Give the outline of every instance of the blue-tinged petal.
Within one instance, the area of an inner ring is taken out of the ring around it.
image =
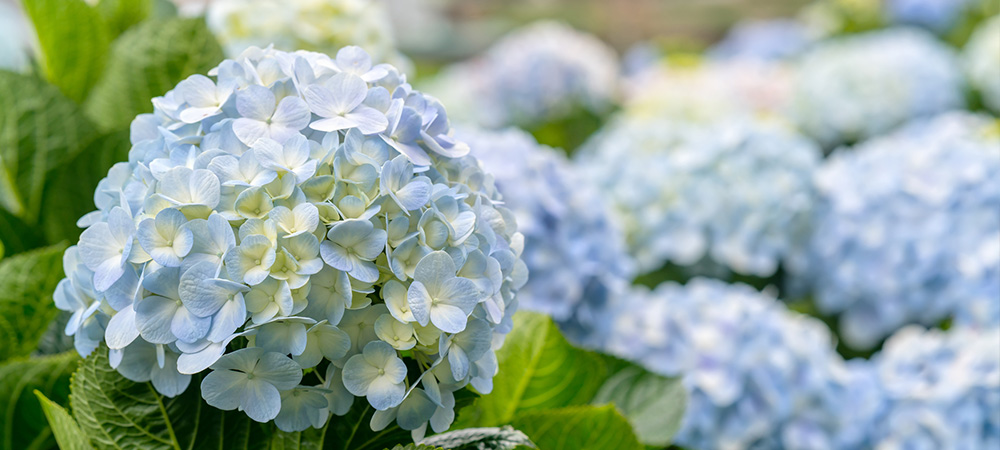
[[[247,320],[247,311],[244,298],[242,294],[236,294],[233,298],[225,302],[212,319],[212,326],[207,337],[208,341],[217,342],[222,341],[236,332]]]
[[[179,301],[159,296],[149,296],[138,301],[135,306],[136,314],[135,322],[141,336],[150,343],[165,344],[173,342],[177,339],[171,330],[171,324],[177,310],[182,307]]]
[[[190,343],[195,342],[205,337],[211,327],[211,317],[199,317],[190,312],[185,306],[181,305],[177,307],[171,322],[170,329],[172,333],[179,340]]]
[[[414,430],[426,424],[437,408],[436,404],[432,402],[424,391],[418,388],[413,390],[399,406],[396,413],[396,420],[400,427],[405,430]]]
[[[388,121],[383,113],[373,108],[361,105],[345,115],[343,117],[353,124],[365,135],[370,135],[383,132],[388,127]]]
[[[259,378],[256,378],[246,381],[240,393],[240,408],[252,419],[258,422],[266,422],[275,418],[279,413],[281,406],[280,394],[277,388],[273,385]]]
[[[255,345],[266,350],[286,354],[299,355],[304,351],[307,343],[307,333],[306,326],[302,323],[287,321],[281,322],[272,322],[259,326],[255,341]]]
[[[281,408],[275,419],[275,425],[281,430],[287,432],[296,432],[305,430],[311,426],[323,427],[319,419],[320,410],[327,407],[327,400],[319,390],[312,388],[298,387],[291,390],[281,392]]]
[[[377,410],[383,410],[397,406],[405,399],[405,386],[401,383],[396,383],[385,377],[377,377],[368,387],[366,396],[370,404]]]
[[[257,120],[245,118],[237,118],[232,123],[233,132],[242,143],[248,146],[254,146],[261,138],[265,138],[270,136],[268,125],[264,122]]]
[[[423,283],[417,281],[413,281],[407,291],[407,301],[413,317],[421,326],[426,326],[430,318],[433,299],[431,297]]]
[[[252,371],[258,379],[264,380],[281,390],[286,390],[291,389],[301,382],[302,374],[302,368],[290,358],[279,353],[273,352],[266,352],[260,358],[260,364]]]
[[[238,90],[236,94],[236,106],[237,110],[242,117],[263,121],[270,119],[275,110],[276,100],[274,93],[269,89],[265,87],[257,85],[250,85]]]
[[[298,97],[291,96],[285,98],[280,101],[274,114],[271,120],[272,124],[280,125],[291,130],[298,131],[307,127],[311,119],[311,113],[306,103]]]
[[[446,304],[438,304],[433,306],[430,312],[430,322],[442,331],[448,333],[457,333],[463,331],[466,326],[468,315],[461,308]]]
[[[246,374],[229,370],[215,370],[207,375],[202,381],[201,386],[201,390],[202,396],[207,403],[212,406],[224,410],[233,410],[239,407],[248,381]]]
[[[105,339],[109,348],[114,349],[120,349],[124,348],[133,342],[139,335],[139,330],[136,324],[136,314],[133,308],[127,307],[116,313],[110,320],[105,331]]]
[[[349,112],[357,108],[365,99],[368,89],[367,83],[357,75],[342,72],[335,75],[325,82],[325,86],[330,89],[332,95],[333,105],[333,109],[340,114]]]
[[[178,355],[171,353],[166,357],[164,366],[162,368],[155,366],[152,368],[151,379],[153,386],[159,393],[168,397],[174,397],[184,392],[190,384],[191,379],[191,375],[179,373],[177,369],[177,361]]]

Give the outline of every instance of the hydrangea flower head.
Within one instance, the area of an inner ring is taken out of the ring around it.
[[[112,366],[128,379],[151,382],[160,393],[173,397],[187,389],[192,375],[211,369],[200,385],[203,398],[211,405],[226,410],[239,409],[260,423],[273,420],[282,431],[323,426],[330,414],[345,415],[356,395],[389,416],[408,401],[430,401],[420,414],[399,415],[399,424],[419,438],[430,425],[438,433],[451,425],[454,392],[469,384],[486,393],[498,368],[493,353],[511,327],[519,290],[528,274],[521,256],[524,240],[491,180],[465,144],[452,137],[446,111],[437,100],[412,89],[403,75],[390,65],[374,65],[359,47],[345,47],[334,57],[303,51],[292,53],[252,47],[234,60],[226,60],[206,76],[194,75],[154,102],[155,111],[133,120],[129,160],[113,166],[94,194],[98,210],[83,217],[81,241],[64,254],[65,275],[54,296],[58,308],[73,312],[65,331],[75,337],[76,349],[84,356],[106,341]]]
[[[382,2],[375,0],[214,0],[208,3],[206,18],[209,27],[219,40],[230,57],[235,57],[249,46],[265,46],[273,44],[277,49],[288,51],[298,49],[332,53],[345,45],[356,45],[365,48],[374,60],[392,63],[405,70],[409,62],[396,51],[394,38],[389,17]]]
[[[722,120],[709,124],[691,124],[625,116],[607,126],[578,156],[585,175],[596,182],[618,216],[623,218],[629,254],[636,258],[640,272],[650,272],[669,262],[684,265],[696,264],[707,258],[717,264],[745,274],[769,276],[807,237],[812,196],[811,178],[820,161],[820,151],[814,144],[790,130],[771,122],[742,119]]]
[[[913,118],[925,117],[964,106],[964,85],[957,56],[953,50],[923,30],[901,28],[831,39],[815,46],[798,61],[791,115],[804,132],[829,148],[845,143],[852,143],[881,134]]]
[[[979,92],[985,106],[996,113],[1000,113],[1000,39],[995,39],[1000,32],[1000,14],[982,23],[975,31],[963,51],[963,60],[966,74],[970,85]]]
[[[886,0],[883,7],[886,18],[889,23],[921,26],[937,33],[945,34],[954,28],[969,11],[978,6],[981,0]]]
[[[816,320],[788,312],[780,302],[745,285],[731,285],[716,280],[696,278],[682,286],[671,282],[661,284],[653,292],[640,287],[620,296],[624,301],[608,342],[612,352],[639,362],[657,373],[682,376],[688,395],[687,407],[676,444],[691,448],[803,448],[791,445],[799,423],[811,409],[810,405],[821,402],[828,391],[836,356],[833,352],[831,337],[823,324]]]
[[[745,59],[778,60],[791,58],[799,54],[807,48],[814,40],[813,32],[803,23],[788,19],[774,19],[770,20],[747,21],[736,24],[727,34],[724,39],[713,46],[708,52],[711,57],[723,59]]]
[[[834,154],[816,177],[821,197],[816,213],[815,228],[808,248],[808,278],[812,283],[818,305],[824,313],[840,313],[843,338],[856,347],[868,347],[907,322],[932,325],[951,315],[960,323],[981,326],[1000,324],[1000,207],[1000,143],[992,119],[967,113],[950,113],[928,121],[918,122],[895,133]]]
[[[615,51],[597,38],[556,22],[539,22],[511,32],[490,48],[481,56],[446,69],[428,90],[437,94],[449,105],[459,105],[455,108],[467,120],[485,127],[496,128],[512,125],[524,126],[563,118],[582,108],[600,115],[608,110],[617,98],[619,64]]]
[[[625,253],[624,238],[620,229],[612,220],[603,200],[585,178],[556,150],[538,144],[529,134],[513,128],[502,131],[489,131],[472,127],[456,128],[456,137],[470,144],[473,153],[494,177],[506,205],[516,215],[519,231],[525,235],[525,251],[523,258],[532,276],[518,296],[522,307],[550,314],[572,340],[580,343],[604,334],[601,329],[610,324],[606,318],[615,286],[633,277],[631,260]]]

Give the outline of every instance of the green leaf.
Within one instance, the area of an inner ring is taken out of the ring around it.
[[[82,230],[76,224],[77,220],[85,214],[95,210],[94,193],[100,180],[105,177],[112,165],[118,162],[127,161],[130,145],[128,129],[100,136],[66,164],[61,165],[50,178],[43,197],[45,206],[42,210],[42,228],[49,243],[62,241],[77,242]]]
[[[608,357],[611,364],[623,367],[608,379],[594,398],[593,404],[598,405],[613,403],[631,423],[635,433],[643,444],[652,446],[665,447],[670,444],[674,435],[679,431],[687,399],[686,391],[679,378],[669,378],[660,376],[628,363]]]
[[[5,258],[0,263],[0,362],[16,357],[29,355],[35,348],[40,338],[58,312],[52,299],[52,294],[59,281],[63,276],[62,263],[63,244]]]
[[[20,219],[0,207],[0,242],[5,248],[5,254],[9,256],[15,254],[24,252],[44,245],[44,239],[35,227],[30,226]]]
[[[550,318],[539,313],[519,312],[514,318],[514,328],[505,340],[504,346],[498,351],[499,373],[494,379],[494,387],[491,393],[477,399],[471,406],[460,411],[455,428],[486,427],[508,424],[518,413],[575,405],[589,404],[608,375],[602,356],[595,353],[573,348],[562,336]]]
[[[96,129],[82,114],[78,106],[68,99],[55,87],[35,77],[0,70],[0,101],[4,105],[0,110],[0,207],[24,220],[28,225],[34,225],[39,215],[46,178],[52,170],[78,153],[96,136]]]
[[[67,403],[69,392],[69,384],[70,376],[80,358],[73,352],[63,354],[23,360],[9,361],[0,365],[0,412],[0,450],[41,449],[52,448],[55,443],[40,404],[32,392],[41,392],[58,402]]]
[[[152,112],[151,98],[164,94],[187,76],[197,73],[204,73],[222,61],[224,57],[220,46],[201,19],[172,19],[164,21],[151,20],[135,26],[120,36],[113,45],[110,60],[105,74],[87,101],[85,108],[89,116],[104,130],[127,128],[137,114]]]
[[[470,428],[457,430],[432,436],[422,440],[423,444],[446,448],[450,450],[513,450],[519,446],[531,448],[536,448],[533,442],[523,433],[508,426],[496,428]]]
[[[44,77],[55,85],[68,97],[81,104],[86,98],[88,93],[101,76],[106,60],[110,41],[104,20],[98,12],[82,0],[23,0],[24,7],[33,24],[36,31],[41,52],[39,60]]]
[[[60,405],[51,401],[41,392],[35,390],[34,392],[41,405],[42,409],[54,435],[60,449],[65,450],[89,450],[92,448],[86,438],[80,430],[78,425],[69,413]]]
[[[97,11],[101,14],[107,27],[109,36],[113,39],[118,36],[131,27],[141,22],[151,15],[153,7],[152,0],[100,0],[96,6]]]
[[[518,415],[513,422],[513,426],[527,434],[542,450],[639,450],[643,448],[636,438],[627,420],[611,405],[604,406],[579,406],[543,411],[526,412]]]

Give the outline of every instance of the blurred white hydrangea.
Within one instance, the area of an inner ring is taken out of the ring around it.
[[[454,113],[478,125],[490,128],[501,128],[511,125],[528,126],[543,122],[561,119],[581,109],[601,115],[609,110],[617,100],[619,63],[615,51],[598,38],[557,22],[538,22],[516,30],[505,36],[480,56],[444,69],[425,89],[453,107]]]
[[[607,347],[611,352],[636,361],[661,374],[682,376],[688,395],[685,416],[675,442],[683,447],[732,449],[761,448],[837,448],[833,445],[802,446],[804,414],[814,411],[812,405],[828,401],[833,373],[839,357],[833,352],[833,341],[825,325],[814,319],[787,311],[782,303],[745,285],[732,285],[716,280],[695,278],[686,285],[666,282],[651,292],[643,288],[634,288],[623,296]]]
[[[729,117],[753,115],[782,118],[791,100],[792,71],[788,64],[782,62],[759,60],[750,58],[687,60],[683,57],[676,57],[667,62],[653,65],[630,76],[622,87],[625,110],[628,115],[665,117],[669,119],[702,122],[710,122]]]
[[[734,25],[723,39],[708,50],[708,55],[714,58],[729,59],[781,60],[795,57],[805,50],[815,39],[817,32],[809,28],[804,22],[788,19],[773,19],[769,20],[749,20]]]
[[[594,181],[609,202],[615,215],[622,218],[629,253],[636,259],[639,271],[644,273],[657,269],[667,262],[685,265],[696,264],[707,257],[717,264],[743,274],[769,276],[808,236],[810,209],[813,199],[812,176],[820,161],[820,151],[813,143],[785,127],[762,120],[733,119],[705,125],[623,116],[612,122],[580,151],[578,161],[585,177]]]
[[[0,69],[20,72],[26,70],[29,65],[29,55],[31,51],[34,37],[34,32],[29,20],[17,3],[0,2]]]
[[[893,134],[833,154],[816,176],[821,199],[816,209],[815,227],[808,250],[808,278],[822,313],[839,313],[843,338],[854,347],[868,347],[906,323],[916,322],[931,325],[953,314],[959,323],[983,326],[1000,324],[1000,139],[994,119],[958,112],[916,123]]]
[[[611,295],[632,277],[631,261],[626,254],[622,232],[612,221],[612,216],[593,186],[572,167],[560,151],[538,144],[529,134],[513,128],[502,131],[490,131],[473,128],[456,127],[456,138],[471,145],[472,153],[495,178],[496,185],[503,196],[505,206],[515,213],[519,230],[525,237],[525,251],[522,256],[531,274],[529,281],[518,293],[518,302],[522,307],[550,314],[573,341],[590,345],[607,331]]]
[[[886,30],[830,39],[817,45],[799,60],[790,115],[803,131],[828,148],[845,143],[852,143],[884,133],[912,118],[931,115],[960,107],[964,105],[964,84],[957,56],[953,50],[928,33],[919,29],[887,29]]]
[[[454,392],[468,385],[488,393],[498,369],[494,353],[511,327],[517,292],[528,275],[521,257],[524,239],[493,185],[466,145],[453,139],[445,110],[437,100],[412,89],[403,75],[390,65],[372,65],[369,55],[358,47],[344,47],[333,57],[302,51],[291,53],[252,47],[235,60],[225,60],[207,76],[193,75],[154,102],[154,113],[139,115],[132,124],[129,161],[115,164],[94,194],[98,210],[83,217],[80,242],[65,252],[65,274],[54,295],[56,306],[73,314],[66,328],[84,357],[106,341],[112,366],[132,381],[150,381],[162,395],[175,396],[186,390],[193,374],[212,369],[201,382],[201,395],[211,405],[224,410],[239,409],[258,422],[271,421],[285,431],[322,426],[330,415],[345,415],[358,395],[376,410],[371,426],[384,427],[394,420],[420,440],[429,425],[436,433],[448,429],[454,416]]]
[[[207,23],[230,57],[236,57],[249,46],[265,47],[272,44],[279,50],[293,51],[299,49],[332,54],[345,45],[357,45],[365,48],[376,62],[387,62],[395,65],[405,72],[412,70],[409,61],[396,51],[392,27],[384,7],[379,0],[212,0],[208,5],[206,12]]]
[[[984,105],[996,113],[1000,113],[1000,14],[981,24],[970,38],[963,52],[964,66],[970,85],[980,93]]]
[[[882,352],[873,358],[874,371],[886,402],[884,413],[872,422],[874,429],[870,443],[871,448],[914,448],[987,449],[1000,447],[1000,352],[997,347],[1000,342],[1000,329],[971,330],[960,328],[947,331],[922,329],[916,325],[900,330],[887,341]]]

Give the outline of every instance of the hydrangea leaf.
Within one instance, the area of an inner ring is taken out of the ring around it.
[[[52,294],[62,275],[62,255],[65,245],[58,245],[4,258],[0,263],[0,343],[0,361],[30,354],[35,348],[40,338],[58,312],[52,299]]]
[[[81,363],[72,380],[71,404],[74,417],[95,449],[169,449],[192,448],[196,443],[199,448],[231,448],[266,449],[269,427],[251,421],[244,413],[235,411],[225,412],[213,408],[202,401],[199,390],[192,388],[175,398],[167,398],[157,393],[151,383],[138,383],[127,380],[109,366],[107,347],[102,346]],[[193,380],[191,385],[196,385],[201,380]]]
[[[679,379],[662,377],[646,371],[628,362],[571,346],[562,336],[554,323],[549,317],[536,313],[520,312],[514,317],[515,327],[497,354],[500,367],[499,374],[494,379],[494,389],[489,395],[481,396],[470,406],[460,411],[454,428],[515,424],[524,414],[571,406],[613,403],[633,425],[642,442],[648,445],[666,445],[677,431],[684,410],[685,398]],[[644,396],[654,394],[661,397],[649,398]]]
[[[103,18],[107,27],[110,36],[116,37],[131,27],[141,22],[151,15],[153,11],[153,2],[150,0],[101,0],[97,3],[96,8]]]
[[[63,407],[47,398],[43,393],[36,390],[34,392],[41,405],[42,409],[54,436],[59,448],[65,450],[91,450],[92,448],[85,435],[81,432],[79,427],[75,420]]]
[[[41,209],[43,192],[47,176],[55,167],[79,153],[96,135],[93,125],[83,117],[78,107],[55,87],[35,77],[0,70],[0,98],[4,99],[4,107],[0,109],[0,207],[30,224],[35,222]]]
[[[36,228],[30,226],[23,221],[2,208],[0,208],[0,242],[4,246],[5,250],[4,254],[8,256],[26,251],[43,245],[44,241],[42,237]]]
[[[39,60],[43,75],[68,97],[77,102],[83,102],[92,88],[97,82],[106,62],[110,40],[104,20],[97,11],[82,0],[25,0],[23,4],[28,15],[32,21],[37,35],[41,53]]]
[[[77,242],[82,231],[76,224],[77,219],[96,209],[94,202],[94,193],[100,181],[115,163],[126,159],[131,146],[127,129],[100,136],[67,163],[57,168],[48,182],[43,196],[45,207],[41,212],[42,230],[50,243],[65,240]]]
[[[41,407],[32,392],[40,392],[50,397],[56,402],[66,404],[68,400],[70,376],[80,358],[74,352],[22,360],[8,361],[0,365],[0,450],[37,449],[51,448],[55,443]]]
[[[513,426],[527,434],[541,449],[621,450],[638,450],[644,448],[636,438],[627,419],[620,414],[616,408],[610,405],[603,406],[577,406],[544,411],[527,412],[518,416],[513,422]]]
[[[536,448],[535,444],[523,432],[516,430],[509,426],[490,428],[473,428],[456,430],[432,436],[422,440],[423,444],[441,447],[451,450],[513,450],[519,447]]]
[[[127,127],[138,114],[152,112],[151,98],[161,95],[191,74],[206,72],[224,59],[222,49],[201,19],[172,19],[165,21],[148,21],[131,28],[116,40],[111,51],[111,58],[104,76],[95,88],[85,106],[86,113],[104,130]]]

